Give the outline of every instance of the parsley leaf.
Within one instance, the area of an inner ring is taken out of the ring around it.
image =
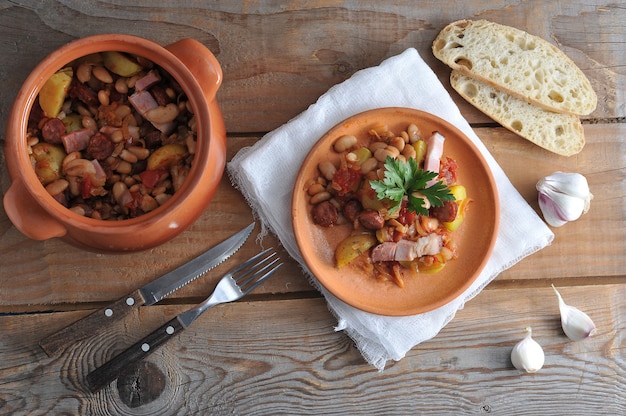
[[[402,161],[391,157],[387,157],[384,165],[385,169],[384,178],[382,181],[370,181],[371,188],[377,193],[378,200],[387,199],[396,203],[388,210],[391,215],[400,207],[404,196],[408,196],[408,209],[413,212],[423,215],[428,215],[428,211],[424,204],[424,197],[428,200],[431,206],[442,206],[445,201],[451,201],[455,200],[448,187],[442,182],[438,181],[426,188],[427,183],[434,179],[439,175],[435,172],[421,170],[414,158],[409,158],[407,162]]]

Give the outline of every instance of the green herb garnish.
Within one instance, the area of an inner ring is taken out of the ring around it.
[[[371,188],[377,193],[378,200],[387,199],[395,202],[394,206],[388,209],[391,215],[401,206],[402,200],[405,195],[408,197],[408,209],[413,212],[423,215],[428,215],[428,210],[424,205],[424,199],[416,194],[423,195],[429,202],[431,206],[443,206],[444,201],[452,201],[456,199],[452,194],[449,189],[442,181],[438,181],[426,188],[427,183],[439,175],[435,172],[425,171],[420,169],[415,159],[409,158],[407,162],[402,161],[388,156],[384,164],[385,170],[384,179],[381,181],[370,181]]]

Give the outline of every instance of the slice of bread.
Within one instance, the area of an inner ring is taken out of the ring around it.
[[[588,79],[569,57],[553,45],[540,37],[534,36],[515,28],[483,20],[460,20],[450,24],[443,29],[433,42],[432,49],[435,56],[449,66],[483,82],[551,111],[581,115],[590,114],[597,106],[597,97]]]
[[[457,70],[453,70],[450,79],[452,87],[464,98],[477,108],[506,128],[545,149],[564,156],[570,156],[581,151],[585,143],[584,133],[579,117],[571,114],[565,114],[548,111],[492,87],[466,75]]]

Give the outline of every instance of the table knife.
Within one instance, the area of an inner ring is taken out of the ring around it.
[[[39,345],[48,356],[53,357],[57,355],[68,346],[93,335],[95,329],[100,330],[121,320],[134,309],[142,305],[148,306],[156,303],[173,292],[207,272],[224,261],[237,251],[244,243],[253,230],[255,224],[253,223],[226,240],[197,257],[116,301],[92,313],[40,341]]]

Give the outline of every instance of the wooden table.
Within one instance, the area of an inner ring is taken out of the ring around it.
[[[362,68],[373,66],[409,47],[415,47],[448,88],[464,114],[524,198],[537,210],[535,182],[556,170],[584,173],[595,196],[588,215],[555,230],[555,243],[504,272],[469,304],[432,340],[414,347],[401,362],[391,362],[382,373],[367,365],[348,337],[332,328],[337,324],[319,293],[310,286],[296,263],[282,252],[288,266],[244,301],[217,307],[139,366],[128,370],[120,380],[95,395],[87,392],[83,377],[96,366],[210,293],[221,271],[259,250],[254,235],[230,261],[180,290],[156,306],[144,307],[116,328],[83,341],[56,358],[49,358],[37,347],[38,340],[199,254],[252,221],[251,209],[225,176],[213,201],[195,225],[170,242],[144,253],[117,255],[86,252],[58,240],[32,241],[20,234],[0,209],[0,414],[438,414],[539,414],[543,415],[626,414],[626,29],[626,8],[610,1],[470,1],[444,7],[444,2],[391,0],[290,2],[176,2],[44,1],[0,1],[0,76],[4,83],[0,96],[0,123],[4,127],[14,96],[30,70],[51,51],[76,38],[97,33],[118,32],[143,36],[165,45],[185,37],[196,38],[214,52],[224,69],[224,82],[218,94],[228,132],[228,158],[307,108],[326,90]],[[515,136],[469,106],[448,85],[449,70],[432,56],[429,45],[446,23],[463,18],[483,18],[519,27],[553,42],[570,56],[589,77],[599,96],[598,109],[583,121],[588,143],[581,154],[568,158],[551,154]],[[550,285],[558,286],[567,302],[589,313],[599,328],[596,337],[572,343],[561,332],[556,299]],[[510,352],[529,324],[546,352],[546,367],[534,375],[522,374],[510,365]],[[5,163],[0,159],[2,192],[9,186]],[[270,235],[263,245],[277,244]]]

